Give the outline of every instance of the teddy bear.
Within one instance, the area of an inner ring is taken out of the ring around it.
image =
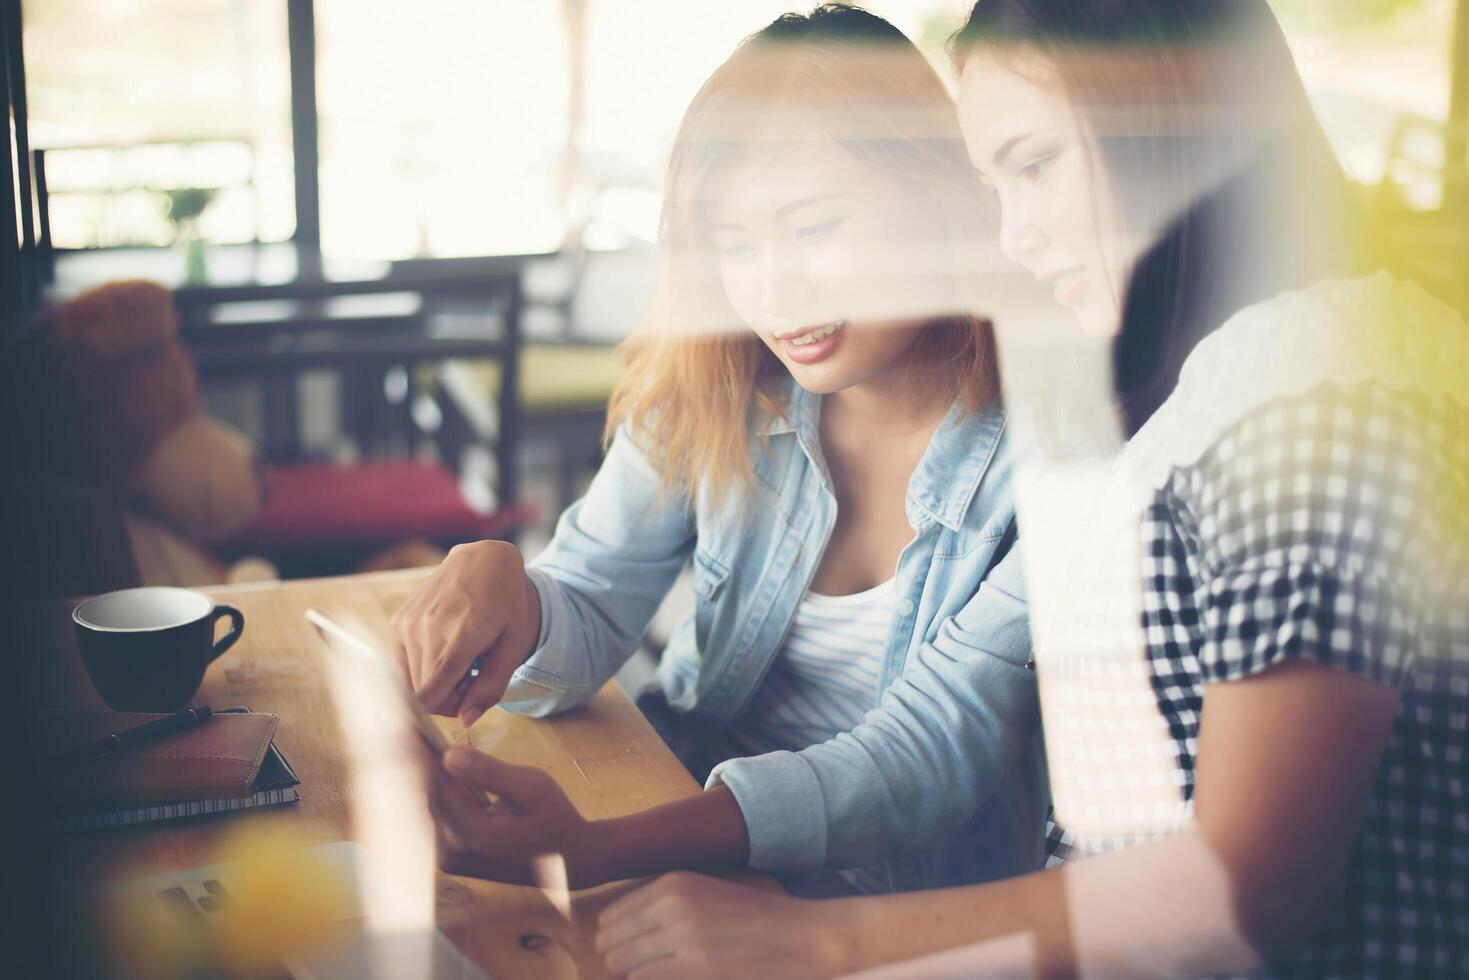
[[[249,437],[204,412],[194,358],[179,336],[179,321],[169,289],[151,281],[129,280],[99,285],[37,315],[27,332],[32,342],[17,345],[29,354],[0,363],[0,420],[4,420],[5,455],[27,459],[26,470],[48,478],[57,477],[119,506],[122,544],[105,550],[108,567],[135,566],[136,575],[118,572],[90,580],[58,573],[74,589],[142,584],[192,586],[279,578],[276,565],[257,553],[280,543],[282,514],[289,518],[318,487],[321,465],[285,465],[272,472]],[[366,554],[349,557],[345,570],[378,571],[435,565],[444,556],[443,543],[427,539],[421,529],[408,529],[398,536],[370,544]],[[459,504],[450,516],[455,535],[466,539],[494,533],[493,521]],[[68,537],[65,520],[28,533],[41,557],[66,565],[50,543]],[[394,467],[351,476],[339,491],[373,499],[373,476]],[[422,521],[433,527],[443,516],[426,503]],[[97,532],[72,529],[71,537],[81,539]],[[75,549],[90,551],[80,539]]]
[[[83,480],[124,503],[128,534],[141,577],[146,584],[197,585],[275,576],[257,559],[228,570],[208,548],[252,520],[264,508],[268,491],[268,467],[249,437],[204,412],[194,360],[178,335],[178,318],[168,288],[146,280],[126,280],[95,287],[40,315],[58,395],[66,400]]]

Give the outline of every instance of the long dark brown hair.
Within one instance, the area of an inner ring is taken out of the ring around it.
[[[957,70],[979,49],[1005,56],[1038,55],[1055,68],[1060,83],[1097,145],[1097,155],[1113,190],[1123,230],[1152,229],[1162,232],[1131,269],[1123,296],[1121,332],[1114,348],[1115,376],[1129,434],[1136,431],[1173,391],[1185,359],[1198,342],[1245,306],[1326,277],[1359,273],[1367,265],[1350,188],[1314,113],[1278,23],[1265,0],[980,0],[949,46]]]

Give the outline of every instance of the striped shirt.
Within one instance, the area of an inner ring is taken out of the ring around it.
[[[729,758],[753,756],[777,750],[797,751],[829,740],[856,727],[877,704],[880,673],[896,604],[895,579],[891,579],[871,589],[847,596],[830,596],[809,592],[799,606],[786,640],[752,699],[737,721],[706,749],[700,761],[706,770]],[[886,876],[876,869],[838,872],[848,883],[862,891],[887,891]]]

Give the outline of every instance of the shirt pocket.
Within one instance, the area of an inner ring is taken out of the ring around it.
[[[692,585],[695,596],[694,641],[701,659],[708,654],[708,646],[722,595],[729,577],[729,568],[702,550],[695,550],[693,564]]]
[[[693,590],[697,598],[705,602],[713,602],[721,593],[730,574],[728,567],[704,551],[696,549],[693,560]]]
[[[1019,554],[1012,553],[986,576],[978,591],[960,610],[940,624],[936,645],[952,649],[951,645],[983,652],[1013,667],[1030,668],[1032,649],[1027,607],[1023,598],[1018,595]]]

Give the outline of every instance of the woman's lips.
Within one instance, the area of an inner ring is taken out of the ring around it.
[[[828,335],[816,341],[798,345],[793,341],[799,338],[784,339],[780,341],[787,357],[793,362],[804,365],[817,363],[829,357],[836,350],[845,334],[846,321],[839,321]],[[807,331],[803,336],[815,331]]]
[[[1063,306],[1072,307],[1078,305],[1084,296],[1085,278],[1083,269],[1077,268],[1061,275],[1052,280],[1053,296],[1057,303]]]

